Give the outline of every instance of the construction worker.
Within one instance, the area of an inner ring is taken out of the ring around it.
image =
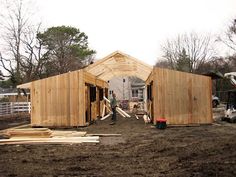
[[[111,118],[112,122],[109,124],[111,125],[115,124],[116,120],[116,109],[117,105],[116,94],[114,93],[112,93],[112,99],[110,100],[110,104],[112,111],[113,115],[112,113],[112,120]]]

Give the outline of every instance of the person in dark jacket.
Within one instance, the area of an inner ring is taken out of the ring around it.
[[[117,104],[116,95],[114,92],[112,95],[112,99],[110,100],[110,104],[112,111],[113,115],[112,113],[112,118],[111,121],[112,119],[111,125],[115,124],[116,120],[116,110]]]

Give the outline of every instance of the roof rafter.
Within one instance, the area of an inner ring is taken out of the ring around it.
[[[149,65],[131,56],[126,54],[119,51],[115,51],[109,55],[104,58],[85,68],[85,72],[86,71],[90,73],[103,80],[108,80],[116,76],[134,76],[138,77],[143,80],[146,80],[151,72],[153,68]]]

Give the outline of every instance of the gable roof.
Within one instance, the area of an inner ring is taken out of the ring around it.
[[[106,81],[110,80],[114,77],[125,76],[135,76],[143,80],[145,82],[152,71],[153,67],[133,57],[119,51],[115,51],[109,55],[104,58],[99,60],[83,69],[85,71],[93,75],[99,79]],[[17,88],[30,88],[30,86],[32,82],[28,82],[17,86]],[[54,77],[56,76],[51,76]]]
[[[123,76],[135,76],[145,81],[146,81],[152,70],[152,66],[149,65],[133,57],[119,51],[116,51],[102,59],[83,69],[88,72],[94,75],[100,79],[107,81],[114,77]]]

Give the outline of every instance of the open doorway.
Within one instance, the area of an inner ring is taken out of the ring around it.
[[[145,83],[144,81],[136,77],[132,76],[123,76],[118,77],[114,77],[108,81],[109,89],[109,96],[107,97],[111,98],[113,92],[114,94],[115,92],[119,107],[127,111],[132,112],[134,108],[139,110],[140,114],[144,112],[144,106],[146,98],[146,96],[145,89],[146,91]]]
[[[153,120],[154,111],[153,107],[154,109],[153,104],[153,81],[149,83],[146,87],[147,100],[146,101],[146,107],[147,111],[149,114],[150,119]]]

